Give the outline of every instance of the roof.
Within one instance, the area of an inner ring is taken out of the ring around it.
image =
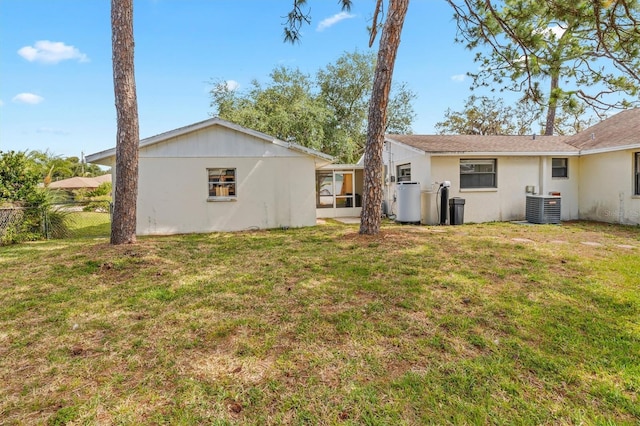
[[[493,135],[387,135],[385,140],[403,144],[418,150],[436,155],[466,154],[473,155],[496,155],[494,154],[521,156],[532,155],[574,155],[589,154],[635,148],[640,148],[640,107],[623,111],[575,135],[569,136],[515,136]]]
[[[540,155],[545,153],[569,155],[575,155],[579,154],[579,149],[567,143],[568,137],[564,136],[515,136],[493,135],[387,135],[386,140],[401,143],[428,153],[439,154],[494,154],[517,155]]]
[[[584,151],[604,151],[628,148],[640,145],[640,108],[635,108],[620,112],[571,137],[568,143]]]
[[[259,139],[296,151],[328,161],[333,161],[333,157],[318,151],[290,142],[283,141],[261,132],[250,129],[222,119],[218,117],[209,119],[140,140],[139,148],[143,148],[155,144],[183,135],[210,127],[216,126],[220,126],[253,136]],[[96,162],[110,157],[114,157],[116,149],[111,147],[111,149],[92,154],[85,157],[88,162]]]
[[[105,182],[111,182],[111,174],[107,174],[96,177],[74,177],[57,181],[51,182],[48,186],[48,188],[55,189],[74,189],[93,188],[97,188],[101,184]]]

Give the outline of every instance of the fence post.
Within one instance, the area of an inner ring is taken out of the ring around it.
[[[42,208],[41,211],[42,228],[45,239],[49,240],[50,238],[50,232],[48,220],[47,210],[44,208]]]

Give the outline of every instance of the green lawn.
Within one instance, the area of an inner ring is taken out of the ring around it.
[[[111,247],[106,239],[50,240],[0,248],[0,424],[170,424],[195,425],[362,424],[377,425],[468,424],[639,425],[640,417],[640,228],[584,223],[533,226],[504,223],[447,227],[401,226],[386,222],[379,237],[358,236],[358,226],[328,222],[313,228],[239,233],[143,238],[134,246]]]
[[[110,236],[110,215],[108,212],[84,211],[80,211],[76,212],[72,212],[67,215],[66,221],[68,225],[68,233],[73,237],[83,237],[87,238],[106,237]]]

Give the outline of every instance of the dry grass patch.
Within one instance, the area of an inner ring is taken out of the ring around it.
[[[0,416],[7,424],[428,424],[635,424],[640,421],[638,394],[640,390],[640,240],[638,228],[586,223],[530,226],[503,223],[449,227],[402,226],[386,222],[379,236],[360,236],[355,225],[343,225],[329,220],[314,228],[239,233],[143,238],[135,246],[113,247],[102,241],[41,242],[0,248]],[[583,245],[584,241],[599,242],[599,246]]]

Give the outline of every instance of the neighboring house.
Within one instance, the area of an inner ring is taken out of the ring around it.
[[[111,174],[107,174],[95,177],[74,177],[52,182],[48,186],[48,188],[54,189],[69,190],[67,191],[84,189],[91,190],[95,189],[105,182],[111,182]]]
[[[137,215],[137,235],[150,235],[311,226],[316,224],[315,170],[331,163],[332,158],[319,152],[254,131],[218,118],[214,118],[140,140]],[[115,162],[115,148],[87,156],[87,161],[112,167],[114,176],[118,173]]]
[[[386,135],[383,158],[385,165],[385,206],[389,214],[397,213],[398,182],[418,182],[420,186],[420,215],[422,224],[439,224],[439,189],[444,180],[450,182],[449,197],[459,197],[465,199],[464,222],[512,221],[524,219],[527,194],[561,194],[561,220],[583,219],[628,224],[640,224],[640,109],[631,109],[619,113],[573,136],[459,136],[437,135]]]

